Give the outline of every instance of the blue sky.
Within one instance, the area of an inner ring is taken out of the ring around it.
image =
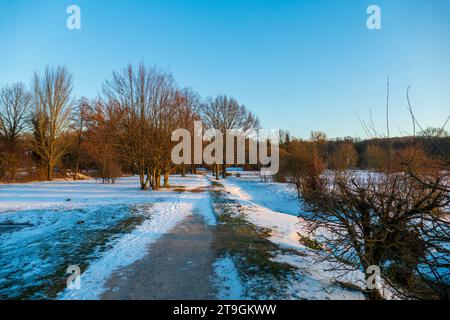
[[[265,128],[288,128],[295,136],[306,138],[311,130],[325,131],[330,137],[347,136],[365,136],[356,114],[366,120],[371,108],[375,123],[383,131],[387,75],[391,82],[391,131],[398,136],[399,130],[412,131],[406,108],[406,87],[412,85],[411,96],[416,115],[424,126],[440,126],[450,112],[450,1],[444,0],[171,0],[124,1],[115,0],[0,0],[0,85],[20,81],[28,84],[34,71],[41,71],[47,65],[65,64],[74,75],[74,93],[78,96],[95,97],[112,71],[142,60],[149,66],[154,65],[171,70],[180,85],[192,87],[203,96],[222,94],[232,95],[257,114]],[[366,25],[366,9],[372,3],[381,7],[382,30],[367,30]],[[76,3],[81,9],[81,30],[67,30],[66,25],[66,7]]]

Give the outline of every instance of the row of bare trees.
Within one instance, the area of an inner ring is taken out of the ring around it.
[[[187,126],[198,116],[197,112],[199,100],[190,89],[178,89],[171,74],[154,68],[146,68],[142,63],[136,68],[130,65],[120,72],[114,72],[111,80],[106,81],[103,90],[103,96],[97,103],[97,112],[102,115],[101,120],[106,122],[112,139],[112,148],[117,152],[118,158],[125,162],[132,172],[138,174],[140,179],[140,187],[144,190],[150,188],[156,189],[161,187],[161,177],[163,177],[163,187],[169,187],[169,174],[171,170],[171,150],[173,146],[171,135],[175,129]],[[97,128],[102,128],[102,123],[95,123]]]
[[[31,84],[32,90],[27,90],[24,84],[19,83],[3,88],[0,93],[0,118],[1,166],[5,179],[13,182],[16,178],[18,169],[26,153],[32,152],[34,157],[38,160],[41,167],[45,172],[46,179],[50,181],[55,166],[64,154],[67,148],[68,142],[65,138],[67,127],[69,123],[72,103],[71,97],[72,85],[72,78],[65,68],[59,67],[54,69],[47,67],[43,75],[35,74]]]
[[[69,170],[76,180],[82,169],[96,175],[105,182],[112,182],[123,173],[138,174],[141,190],[169,187],[169,175],[176,168],[184,175],[188,164],[195,173],[194,160],[175,168],[171,162],[171,151],[175,143],[171,139],[172,131],[182,128],[187,129],[192,137],[196,134],[194,122],[200,120],[204,123],[203,130],[214,128],[220,130],[226,136],[227,129],[246,129],[257,128],[259,124],[257,118],[235,99],[224,95],[204,100],[190,88],[180,88],[170,73],[155,67],[150,68],[141,63],[136,66],[130,65],[119,71],[115,71],[110,79],[106,80],[99,96],[91,100],[84,98],[77,100],[72,95],[72,76],[65,67],[46,68],[43,75],[35,73],[29,90],[22,83],[4,87],[0,94],[0,138],[1,148],[0,179],[15,182],[19,168],[21,178],[35,172],[42,180],[51,180],[55,174],[60,175]],[[226,165],[222,165],[223,177],[226,177]]]

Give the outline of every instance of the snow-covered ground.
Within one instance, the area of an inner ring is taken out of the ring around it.
[[[240,201],[247,199],[260,206],[268,208],[276,212],[283,213],[295,216],[299,216],[300,206],[300,201],[298,198],[296,190],[292,185],[285,183],[266,182],[262,183],[258,175],[251,172],[240,172],[240,177],[231,177],[229,180],[233,181],[233,185],[228,184],[228,188],[238,188],[246,191],[240,193]]]
[[[229,198],[235,200],[242,206],[246,218],[255,225],[272,230],[269,240],[283,247],[296,250],[302,254],[285,254],[276,256],[275,260],[293,265],[299,270],[296,279],[292,279],[289,289],[289,294],[292,299],[364,299],[364,295],[359,291],[346,288],[336,284],[338,274],[328,270],[333,266],[325,262],[318,262],[317,252],[301,244],[299,235],[311,237],[301,219],[293,215],[293,207],[299,210],[299,205],[292,202],[293,192],[286,184],[257,182],[255,178],[243,178],[232,177],[221,181]],[[338,279],[364,288],[364,275],[359,272],[352,272]],[[276,211],[277,208],[281,208],[282,212]]]
[[[139,183],[137,177],[129,177],[120,179],[114,184],[104,184],[98,183],[94,180],[46,182],[39,183],[17,184],[6,184],[0,186],[0,219],[5,217],[4,213],[31,210],[48,209],[55,210],[59,209],[64,210],[75,208],[94,206],[131,204],[146,204],[150,198],[153,203],[156,200],[163,201],[173,197],[173,193],[163,189],[155,192],[144,192],[139,190]],[[179,176],[173,176],[170,181],[172,187],[183,186],[190,189],[207,186],[208,183],[203,176],[188,176],[186,179]]]
[[[140,191],[137,177],[121,178],[113,185],[104,185],[91,180],[4,185],[0,185],[0,224],[22,224],[23,228],[0,234],[0,298],[28,298],[99,299],[106,282],[114,272],[144,257],[150,245],[162,235],[193,213],[201,214],[209,225],[216,225],[216,218],[212,208],[210,194],[206,191],[211,182],[203,175],[190,175],[184,178],[177,176],[171,177],[171,189],[156,191]],[[233,177],[219,181],[225,186],[225,196],[239,203],[250,223],[272,230],[269,240],[280,246],[298,251],[299,254],[280,253],[273,259],[296,266],[296,277],[290,281],[288,296],[292,299],[364,299],[363,295],[358,291],[345,288],[335,283],[335,274],[328,270],[331,266],[324,262],[318,263],[316,251],[301,245],[299,235],[309,236],[304,224],[297,216],[300,209],[300,203],[296,196],[296,191],[286,184],[260,182],[256,175],[241,173],[241,177]],[[219,299],[245,299],[243,286],[236,267],[231,257],[220,257],[214,264],[215,277],[213,281],[217,289]],[[81,290],[66,290],[67,268],[71,265],[78,265],[81,269]],[[363,275],[356,272],[347,276],[346,280],[355,284],[362,281]]]
[[[172,202],[158,203],[143,210],[149,216],[145,221],[130,233],[123,236],[112,244],[112,248],[104,253],[101,258],[91,264],[85,271],[80,278],[82,286],[77,290],[71,290],[67,289],[60,294],[57,298],[74,300],[98,299],[105,289],[104,284],[111,276],[112,272],[130,264],[144,257],[147,251],[147,246],[153,242],[185,218],[192,213],[193,208],[192,203],[183,202],[181,198],[177,202]]]
[[[230,257],[227,256],[222,258],[217,259],[213,266],[215,274],[214,284],[217,289],[217,298],[224,300],[240,300],[244,298],[242,285],[238,275],[238,271],[237,271],[233,261]]]
[[[0,298],[53,298],[66,287],[66,268],[71,265],[79,265],[82,272],[82,289],[60,293],[59,298],[96,298],[101,293],[104,282],[114,270],[129,264],[143,257],[148,245],[170,229],[195,210],[203,215],[209,224],[215,224],[215,217],[210,206],[208,192],[189,192],[173,191],[182,188],[186,191],[207,187],[209,183],[202,175],[183,178],[175,176],[170,180],[174,190],[148,191],[140,191],[137,177],[122,178],[113,185],[98,184],[92,181],[58,182],[4,185],[0,186],[0,224],[27,224],[23,229],[0,234]]]

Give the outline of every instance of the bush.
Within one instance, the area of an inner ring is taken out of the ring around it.
[[[103,184],[107,184],[109,183],[114,184],[117,178],[121,176],[122,175],[122,171],[119,165],[113,161],[109,161],[100,165],[100,169],[99,169],[97,178],[101,178]]]

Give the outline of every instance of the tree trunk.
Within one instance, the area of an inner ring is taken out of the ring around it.
[[[367,273],[368,268],[373,265],[377,266],[380,265],[380,261],[379,261],[372,256],[368,254],[365,254],[364,257],[365,263],[363,263],[363,267],[365,271],[365,279],[368,286],[368,280],[370,276],[372,276]],[[370,300],[382,300],[384,299],[381,294],[379,289],[377,288],[371,289],[367,288],[367,294]],[[364,245],[365,250],[368,250],[369,246],[366,242]],[[367,234],[369,234],[369,230],[363,230],[363,234]],[[366,218],[363,218],[363,222],[364,220]],[[367,235],[367,239],[369,236]],[[377,278],[376,281],[378,281]]]
[[[160,189],[161,187],[161,175],[158,173],[156,177],[156,181],[157,189]]]
[[[151,172],[150,168],[147,168],[147,180],[149,184],[149,188],[152,188],[153,190],[153,181]]]
[[[152,183],[153,187],[153,190],[156,190],[157,188],[156,173],[156,169],[153,169],[152,171],[152,175],[153,185]]]
[[[10,178],[12,182],[15,182],[17,173],[16,163],[14,161],[11,166],[11,169]]]
[[[227,165],[226,158],[227,149],[226,146],[227,136],[225,133],[223,136],[223,142],[224,140],[223,147],[223,157],[222,172],[222,176],[225,180],[227,178],[226,169],[226,163]],[[223,131],[226,132],[226,131],[227,130]]]
[[[163,187],[165,188],[169,188],[170,187],[169,184],[169,169],[166,169],[164,173],[164,183]]]
[[[17,173],[17,162],[15,156],[11,151],[7,156],[8,156],[7,165],[7,167],[5,171],[7,180],[11,182],[15,182]]]
[[[146,189],[145,174],[142,170],[141,172],[139,172],[140,183],[141,189],[141,190],[145,190]]]
[[[78,173],[79,169],[79,158],[78,156],[76,162],[75,166],[73,180],[77,180]]]
[[[182,168],[181,166],[182,171],[182,175],[181,173],[182,177],[185,177],[185,167],[184,163],[181,164]]]
[[[222,175],[222,176],[225,180],[227,177],[226,164],[223,164],[222,167],[223,168]]]
[[[47,181],[51,181],[52,179],[52,174],[53,168],[51,164],[49,162],[47,165]]]
[[[215,172],[216,180],[217,180],[221,179],[219,177],[219,165],[217,164],[213,165],[215,166]]]
[[[150,178],[148,174],[147,173],[145,180],[145,190],[147,190],[149,188]],[[148,168],[147,171],[148,173]]]
[[[158,169],[157,168],[156,173],[155,179],[156,189],[160,189],[161,187],[161,176],[160,169]]]

